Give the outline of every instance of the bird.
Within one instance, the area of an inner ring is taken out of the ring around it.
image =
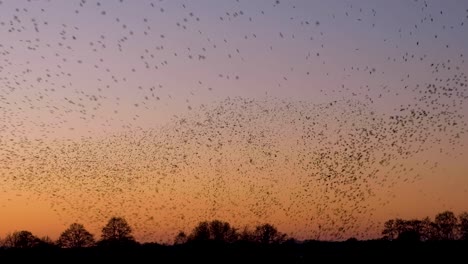
[[[81,221],[95,231],[111,216],[124,213],[135,228],[139,239],[151,241],[169,241],[179,231],[199,221],[222,218],[239,226],[271,222],[303,238],[317,237],[341,240],[350,236],[373,237],[379,231],[378,212],[398,199],[393,192],[401,185],[416,187],[443,166],[428,154],[437,152],[438,157],[466,157],[468,80],[465,61],[467,40],[458,37],[467,31],[468,8],[451,5],[442,8],[432,3],[414,2],[406,6],[414,16],[405,15],[401,21],[395,21],[383,6],[339,2],[333,9],[311,1],[268,1],[257,3],[221,1],[210,6],[182,1],[102,1],[81,0],[70,3],[40,1],[32,2],[0,1],[0,162],[0,190],[13,200],[19,197],[46,202],[66,227],[71,219]],[[0,206],[7,206],[8,201],[1,201]]]

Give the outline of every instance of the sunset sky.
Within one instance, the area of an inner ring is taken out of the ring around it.
[[[343,239],[350,237],[375,238],[380,236],[383,221],[392,218],[422,218],[449,209],[458,214],[467,210],[468,184],[468,80],[468,2],[463,0],[437,1],[374,1],[240,0],[160,1],[100,0],[47,1],[3,0],[0,4],[0,238],[16,230],[29,230],[35,234],[55,238],[71,223],[78,221],[98,237],[102,226],[114,215],[126,217],[139,241],[170,241],[179,230],[189,231],[199,220],[221,219],[240,227],[267,222],[298,238]]]

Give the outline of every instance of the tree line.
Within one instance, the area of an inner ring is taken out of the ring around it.
[[[389,220],[384,223],[384,230],[382,231],[383,239],[388,240],[420,241],[438,241],[461,240],[468,240],[468,212],[461,213],[458,217],[451,211],[445,211],[436,215],[433,222],[429,217],[421,219],[406,220],[398,218]]]
[[[40,238],[34,235],[29,231],[24,230],[20,231],[16,231],[7,235],[2,241],[1,245],[6,248],[29,248],[55,246],[66,248],[81,248],[94,246],[98,245],[102,246],[115,244],[124,245],[129,245],[137,243],[132,234],[132,229],[126,220],[121,217],[112,217],[102,229],[101,234],[101,239],[97,241],[94,236],[81,224],[77,223],[72,223],[66,230],[62,232],[58,239],[54,241],[47,237]]]
[[[102,229],[100,239],[96,239],[82,224],[73,223],[65,230],[61,234],[55,242],[48,237],[40,238],[25,230],[7,234],[0,244],[3,248],[27,248],[48,247],[77,248],[117,246],[134,246],[139,244],[132,235],[133,230],[124,217],[112,217]],[[452,211],[446,211],[436,215],[433,222],[429,217],[421,219],[406,220],[398,218],[385,221],[381,240],[398,241],[432,241],[463,240],[468,241],[468,212],[463,212],[457,217]],[[276,227],[268,223],[255,226],[252,230],[247,227],[241,229],[231,226],[228,222],[215,220],[199,222],[188,234],[182,231],[175,236],[173,244],[178,245],[190,243],[217,242],[223,243],[246,242],[261,244],[281,244],[288,241],[296,242],[296,240],[279,231]]]
[[[82,224],[77,223],[73,223],[65,230],[61,234],[58,239],[54,241],[48,237],[44,237],[40,238],[25,230],[21,231],[16,231],[7,235],[1,242],[0,246],[7,248],[25,248],[48,247],[57,246],[63,248],[83,248],[97,246],[134,246],[139,244],[132,234],[133,230],[124,217],[112,217],[105,226],[101,229],[101,237],[98,241]],[[246,241],[267,244],[279,244],[285,241],[287,237],[286,234],[279,232],[276,227],[270,224],[264,224],[256,226],[253,230],[246,228],[240,231],[236,228],[232,227],[229,223],[218,220],[200,222],[188,235],[181,230],[174,238],[174,245],[183,244],[193,242],[205,242],[209,241],[229,243],[239,241]]]

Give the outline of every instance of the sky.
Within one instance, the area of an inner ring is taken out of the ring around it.
[[[423,218],[448,209],[458,213],[468,210],[465,202],[468,192],[467,114],[468,3],[462,0],[440,1],[291,1],[280,0],[116,1],[2,0],[0,7],[0,237],[15,230],[29,230],[38,235],[55,238],[71,223],[80,222],[97,236],[107,219],[115,215],[124,216],[134,228],[139,241],[170,241],[179,230],[189,231],[199,220],[221,219],[240,226],[269,222],[297,238],[342,239],[352,236],[363,238],[379,238],[383,221],[392,218]]]

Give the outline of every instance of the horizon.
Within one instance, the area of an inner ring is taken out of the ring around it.
[[[188,230],[179,230],[171,241],[154,240],[140,241],[133,236],[135,231],[131,224],[127,222],[124,217],[114,216],[110,218],[100,231],[100,235],[91,233],[87,229],[85,225],[76,222],[72,223],[55,238],[47,235],[39,237],[27,230],[17,230],[7,233],[4,238],[0,237],[0,248],[14,248],[28,239],[33,245],[43,243],[50,246],[57,246],[62,248],[99,247],[105,246],[105,243],[119,243],[134,242],[141,244],[179,245],[189,243],[203,243],[209,241],[213,241],[226,244],[242,242],[266,244],[299,243],[315,241],[320,242],[378,241],[418,242],[451,241],[466,241],[467,230],[468,210],[458,214],[447,210],[437,214],[433,219],[429,216],[419,219],[414,218],[408,219],[397,218],[385,220],[379,237],[359,239],[353,236],[340,239],[322,239],[318,237],[308,237],[300,239],[278,230],[275,226],[268,223],[262,223],[255,226],[233,226],[228,222],[218,219],[214,219],[201,221]],[[115,233],[110,233],[105,229],[112,225],[125,235],[119,238],[115,237]],[[19,238],[21,233],[29,233],[29,238]],[[202,231],[205,224],[208,228],[208,236]],[[90,240],[82,244],[77,245],[78,241],[85,241],[89,235]],[[262,237],[266,235],[271,239],[262,242]],[[121,221],[122,225],[114,224]]]

